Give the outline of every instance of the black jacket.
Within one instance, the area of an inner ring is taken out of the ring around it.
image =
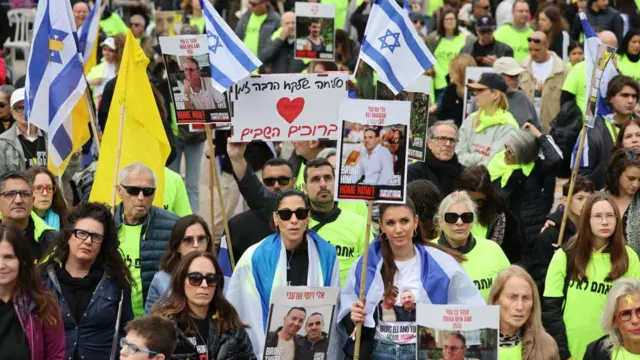
[[[577,139],[578,139],[582,126],[582,114],[580,109],[574,101],[563,102],[559,114],[552,120],[550,134],[561,151],[563,155],[563,159],[557,169],[556,175],[560,177],[566,177],[570,176],[571,168],[571,156]]]
[[[603,10],[595,12],[591,7],[593,0],[590,0],[587,5],[584,11],[590,24],[596,29],[600,31],[608,30],[613,32],[615,34],[619,44],[620,44],[623,39],[624,23],[620,14],[614,7],[610,6]],[[579,37],[582,32],[582,27],[579,20],[572,23],[573,28],[571,30],[573,39],[578,41]]]
[[[322,332],[322,339],[318,340],[314,345],[305,337],[301,337],[299,340],[300,347],[299,347],[296,359],[315,359],[315,354],[320,353],[326,354],[328,350],[329,342],[328,335],[324,332]]]
[[[207,340],[209,357],[209,360],[253,360],[257,359],[248,335],[245,329],[234,330],[228,329],[222,333],[218,333],[216,327],[216,321],[211,317],[209,321],[209,332]],[[174,353],[171,357],[172,360],[194,360],[199,358],[195,347],[182,330],[177,327],[178,337],[178,348],[188,349],[188,353],[178,354]]]
[[[453,120],[456,125],[460,128],[462,124],[463,118],[463,101],[462,97],[458,96],[455,84],[451,83],[450,82],[444,90],[441,103],[437,111],[437,120]]]
[[[589,344],[584,355],[583,360],[610,360],[611,358],[609,351],[605,350],[604,343],[608,336],[608,334],[594,341]]]
[[[489,55],[493,55],[499,58],[507,56],[508,57],[513,57],[513,49],[508,45],[494,39],[494,43],[492,44],[492,48],[489,52]],[[460,53],[461,54],[469,54],[475,58],[477,56],[475,52],[475,47],[478,42],[476,41],[475,43],[471,43],[464,46]],[[483,66],[485,65],[479,64],[477,66]]]
[[[523,227],[522,226],[519,219],[506,207],[504,212],[505,218],[505,223],[504,236],[500,246],[511,264],[521,263],[527,255],[524,251],[525,249],[522,245],[524,237]],[[487,235],[487,239],[494,240],[493,236],[498,229],[498,217],[496,217],[493,222],[488,228]]]
[[[287,40],[282,40],[279,36],[268,40],[264,46],[264,50],[260,55],[260,59],[265,65],[262,69],[270,69],[269,73],[277,74],[286,73],[299,73],[308,66],[301,60],[294,58],[295,54],[295,40],[292,44]]]
[[[254,210],[247,210],[229,219],[229,230],[232,243],[233,253],[236,263],[238,262],[244,252],[251,246],[257,243],[272,233],[269,227],[269,219],[265,217],[266,213]]]
[[[431,182],[438,187],[444,197],[454,191],[460,173],[464,170],[464,166],[459,163],[456,154],[450,161],[442,161],[436,158],[428,148],[425,150],[425,162],[417,162],[410,165],[407,170],[407,183],[417,180],[425,179]]]
[[[610,121],[600,116],[596,116],[594,127],[587,130],[588,149],[585,144],[586,153],[583,155],[582,164],[587,160],[586,166],[580,168],[578,173],[592,181],[596,189],[601,189],[605,187],[605,181],[606,167],[608,167],[611,151],[615,143],[612,136],[605,122]],[[586,154],[587,159],[584,158]]]

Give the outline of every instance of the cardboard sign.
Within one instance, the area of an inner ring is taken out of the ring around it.
[[[499,320],[500,313],[499,306],[470,306],[448,305],[436,305],[420,302],[417,306],[417,359],[446,359],[450,358],[479,359],[498,359]]]
[[[467,67],[465,74],[465,82],[463,112],[463,121],[472,113],[476,111],[477,109],[475,98],[472,91],[468,91],[467,85],[470,83],[477,82],[480,78],[482,74],[486,72],[493,73],[496,71],[492,68],[488,67]]]
[[[240,82],[229,90],[232,107],[232,142],[249,142],[257,140],[276,141],[334,139],[338,138],[338,127],[336,123],[340,102],[347,97],[347,73],[328,73],[324,74],[302,74],[268,75],[251,77]]]
[[[168,75],[169,87],[171,91],[175,114],[178,125],[229,122],[228,102],[225,94],[220,93],[212,86],[207,39],[206,35],[183,35],[181,36],[163,37],[159,38],[164,60]]]
[[[331,4],[300,2],[295,3],[296,25],[296,32],[295,59],[301,59],[322,60],[333,61],[335,57],[335,7]]]
[[[338,179],[335,193],[340,200],[373,200],[392,203],[404,203],[406,195],[406,184],[407,156],[408,144],[407,140],[410,112],[410,102],[406,101],[355,100],[348,99],[343,101],[340,107],[340,136],[338,140]]]
[[[276,287],[272,293],[263,360],[298,360],[302,359],[317,360],[326,360],[329,349],[329,341],[332,334],[332,324],[334,320],[335,307],[338,299],[339,287]]]

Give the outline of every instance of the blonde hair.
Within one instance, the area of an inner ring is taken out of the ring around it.
[[[497,92],[499,95],[497,99],[494,102],[495,107],[503,110],[507,110],[508,108],[508,100],[507,95],[503,92],[496,90],[490,90],[493,92]]]
[[[640,280],[633,278],[621,278],[612,286],[607,296],[601,319],[601,329],[609,335],[603,344],[604,350],[611,352],[613,348],[622,346],[623,339],[617,327],[615,327],[614,322],[617,312],[617,305],[618,299],[624,296],[640,293]]]
[[[464,87],[466,68],[469,67],[473,67],[477,66],[477,64],[472,56],[468,54],[460,54],[450,61],[449,70],[450,77],[457,87]]]
[[[469,212],[474,212],[474,219],[477,218],[476,208],[474,202],[466,191],[454,191],[445,197],[440,204],[435,218],[434,219],[434,224],[438,227],[440,227],[439,221],[449,209],[453,205],[461,203],[465,205]]]

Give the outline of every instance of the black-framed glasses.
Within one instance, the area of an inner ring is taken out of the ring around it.
[[[279,177],[275,177],[263,178],[263,183],[267,186],[274,186],[276,182],[277,181],[280,186],[285,186],[289,184],[292,179],[291,177],[283,176]]]
[[[309,209],[305,208],[299,208],[295,210],[285,209],[277,210],[276,212],[281,220],[285,221],[289,221],[294,213],[296,217],[299,220],[303,220],[307,218],[309,214]]]
[[[195,242],[198,245],[207,245],[210,240],[210,238],[206,235],[200,235],[196,236],[187,236],[183,237],[182,242],[184,244],[188,246],[193,246]]]
[[[623,322],[627,322],[631,320],[634,313],[637,318],[640,318],[640,307],[637,307],[637,308],[625,310],[619,312],[618,315],[619,320]]]
[[[437,136],[433,138],[436,141],[440,143],[445,144],[448,142],[449,142],[454,145],[457,143],[457,139],[452,137],[441,136]]]
[[[201,286],[202,282],[206,280],[207,287],[213,287],[217,285],[221,277],[217,274],[211,273],[205,275],[197,272],[187,273],[187,278],[190,285],[196,287]]]
[[[532,42],[536,44],[540,44],[542,40],[538,38],[528,37],[527,40],[530,44]]]
[[[72,232],[75,237],[83,241],[90,237],[92,243],[101,244],[104,240],[104,235],[102,234],[95,233],[80,229],[73,229]]]
[[[3,198],[13,199],[20,195],[21,198],[32,197],[33,195],[33,191],[29,190],[11,190],[0,193],[0,196],[5,197]]]
[[[143,196],[146,197],[152,196],[155,193],[156,189],[152,187],[145,187],[131,186],[121,185],[123,184],[119,185],[123,187],[128,194],[133,196],[137,196],[142,192]]]
[[[120,347],[124,349],[126,347],[127,351],[126,349],[128,355],[133,355],[139,352],[145,353],[151,355],[157,355],[160,353],[147,349],[143,349],[141,348],[137,345],[129,343],[124,337],[120,339]]]
[[[457,223],[458,219],[461,219],[463,223],[468,224],[473,222],[474,220],[474,213],[472,212],[466,212],[461,214],[450,212],[448,212],[444,214],[444,218],[445,222],[449,224],[453,224]]]

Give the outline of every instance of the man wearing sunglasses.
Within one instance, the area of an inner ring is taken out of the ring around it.
[[[4,175],[0,181],[0,211],[2,223],[11,223],[20,228],[29,242],[30,252],[34,260],[39,260],[53,242],[57,232],[48,226],[33,210],[33,205],[34,199],[32,185],[24,174],[19,172],[11,172]]]
[[[505,56],[513,57],[513,51],[511,47],[499,41],[494,38],[494,33],[496,25],[494,20],[490,15],[486,14],[479,17],[475,25],[475,29],[478,38],[476,42],[468,44],[461,50],[461,54],[469,54],[474,57],[478,66],[482,66],[491,67],[498,58]]]
[[[280,16],[270,4],[268,0],[248,0],[248,10],[242,16],[236,25],[235,32],[238,37],[243,40],[244,44],[249,48],[254,55],[260,58],[264,50],[272,35],[280,25]]]
[[[152,170],[140,163],[135,163],[121,169],[117,191],[118,195],[122,201],[115,209],[115,219],[120,245],[120,250],[129,268],[136,285],[132,290],[132,303],[135,316],[142,316],[144,307],[144,301],[153,277],[159,266],[161,258],[167,247],[173,227],[178,220],[178,216],[163,209],[152,205],[155,195],[157,180]]]

